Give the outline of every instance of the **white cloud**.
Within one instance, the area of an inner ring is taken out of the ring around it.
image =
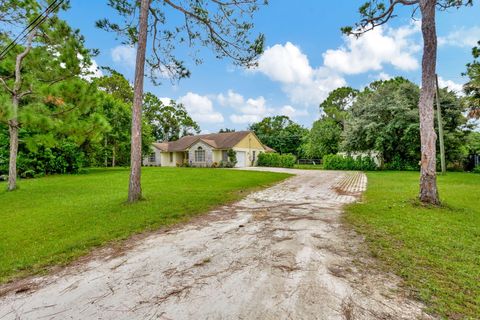
[[[399,70],[408,71],[419,69],[419,63],[414,55],[422,49],[418,43],[411,37],[420,31],[418,23],[416,23],[396,29],[380,26],[366,33],[358,38],[354,36],[344,36],[345,46],[334,50],[328,50],[323,54],[325,66],[342,73],[349,74],[358,74],[374,70],[378,71],[382,70],[385,64],[390,64]]]
[[[231,115],[230,118],[231,121],[236,124],[249,124],[260,121],[265,117],[271,115],[274,109],[267,107],[266,99],[262,96],[257,98],[253,98],[245,99],[242,95],[237,93],[232,90],[228,90],[227,94],[219,94],[216,98],[219,104],[225,107],[233,108],[236,113]]]
[[[115,63],[124,65],[130,68],[134,68],[135,67],[136,59],[136,50],[134,47],[123,45],[119,45],[111,50],[111,53],[112,59]]]
[[[282,115],[288,116],[290,118],[296,119],[295,118],[308,116],[309,114],[307,110],[299,110],[295,108],[290,105],[285,105],[279,110],[279,114]]]
[[[375,77],[379,80],[386,81],[392,79],[392,76],[384,72],[381,72]]]
[[[303,84],[309,82],[312,78],[314,72],[309,63],[307,56],[301,52],[299,48],[288,41],[285,45],[277,44],[270,48],[268,48],[260,58],[258,62],[258,70],[266,75],[272,80],[281,82],[285,84],[294,84],[299,83]]]
[[[438,42],[439,46],[451,46],[471,48],[477,45],[477,43],[480,39],[480,26],[476,26],[468,28],[463,27],[458,29],[451,32],[447,35],[443,37],[438,37]]]
[[[289,42],[284,45],[278,44],[266,50],[259,60],[259,66],[253,71],[263,73],[272,80],[281,83],[283,91],[288,95],[292,103],[296,104],[313,105],[317,105],[327,97],[329,92],[339,87],[346,85],[345,79],[330,69],[324,67],[320,67],[316,69],[311,66],[306,55],[301,52],[300,48]]]
[[[222,94],[217,95],[217,100],[221,106],[229,106],[236,107],[240,106],[244,104],[244,97],[241,95],[237,93],[232,90],[228,90],[227,94],[226,95]]]
[[[168,97],[160,97],[159,99],[162,103],[163,104],[169,106],[172,100],[172,99]]]
[[[183,104],[193,119],[201,123],[220,123],[224,122],[224,118],[222,114],[214,110],[212,101],[206,96],[202,96],[192,92],[188,92],[185,96],[179,98],[178,102]]]
[[[440,76],[438,77],[439,87],[442,88],[447,88],[452,91],[458,94],[459,95],[464,95],[463,88],[463,84],[460,84],[455,82],[451,80],[445,80]]]

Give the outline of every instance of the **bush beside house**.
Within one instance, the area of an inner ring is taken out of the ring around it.
[[[281,154],[283,155],[276,153],[261,153],[258,157],[258,166],[269,167],[278,167],[291,168],[295,165],[296,161],[296,157],[294,155],[290,154]]]

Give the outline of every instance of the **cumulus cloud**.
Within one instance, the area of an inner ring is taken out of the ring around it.
[[[304,109],[305,110],[300,110],[295,108],[290,105],[285,105],[279,110],[279,114],[282,115],[288,116],[290,118],[295,119],[300,117],[304,117],[309,115],[308,111]]]
[[[187,110],[194,120],[203,123],[224,123],[224,118],[222,114],[214,110],[212,101],[209,97],[196,94],[197,93],[188,92],[186,95],[179,98],[178,102],[183,104]]]
[[[219,94],[216,98],[219,104],[225,107],[229,107],[233,109],[235,113],[230,116],[231,121],[236,124],[249,124],[260,121],[265,117],[271,115],[273,110],[272,108],[267,107],[266,99],[262,96],[255,98],[251,98],[245,99],[241,94],[237,93],[230,89],[226,94]]]
[[[411,71],[419,68],[419,63],[415,55],[421,50],[420,45],[411,37],[420,31],[419,25],[416,23],[396,29],[381,26],[370,31],[358,38],[354,36],[344,36],[345,45],[335,50],[328,50],[323,54],[325,66],[345,74],[358,74],[373,70],[378,71],[382,70],[385,64],[389,64],[402,71]]]
[[[326,98],[329,92],[341,86],[347,85],[345,79],[333,71],[324,67],[314,68],[311,66],[307,56],[294,44],[288,42],[284,45],[278,44],[266,50],[259,60],[258,67],[253,71],[262,73],[274,81],[281,82],[283,90],[289,97],[294,104],[316,105]]]
[[[247,99],[242,95],[232,90],[228,90],[226,94],[221,93],[216,96],[216,99],[219,104],[224,107],[231,107],[235,112],[229,117],[232,122],[236,124],[249,124],[261,121],[264,117],[276,115],[285,115],[291,118],[295,119],[299,117],[303,117],[308,115],[307,110],[301,109],[303,110],[297,109],[290,105],[286,105],[282,107],[278,108],[270,106],[265,98],[262,96],[255,98],[249,98]]]
[[[111,50],[111,53],[112,59],[115,63],[124,65],[130,68],[134,68],[135,67],[136,59],[136,49],[133,47],[125,45],[119,45]]]
[[[442,88],[447,88],[452,91],[458,94],[459,95],[464,95],[463,88],[463,84],[460,84],[455,82],[451,80],[446,80],[440,76],[438,77],[439,87]]]
[[[452,46],[466,48],[470,48],[476,46],[478,41],[480,40],[480,26],[476,26],[468,28],[463,27],[458,29],[451,32],[447,35],[443,37],[438,37],[438,42],[439,46]]]

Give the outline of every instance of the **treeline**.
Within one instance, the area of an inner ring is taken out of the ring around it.
[[[334,90],[320,106],[321,118],[313,123],[312,128],[308,130],[284,116],[270,117],[250,126],[264,143],[281,153],[291,153],[302,159],[324,159],[328,155],[340,153],[377,157],[381,168],[392,170],[418,170],[420,158],[420,129],[418,104],[420,89],[417,85],[401,77],[385,81],[375,81],[361,91],[346,87]],[[474,131],[475,127],[468,117],[468,113],[472,114],[476,110],[468,100],[470,96],[463,97],[445,88],[440,90],[440,98],[447,164],[450,170],[462,170],[468,166],[470,155],[480,153],[480,133]]]
[[[88,80],[84,77],[76,76],[65,80],[46,91],[40,90],[31,95],[29,99],[23,101],[18,113],[19,125],[19,144],[17,164],[18,175],[25,178],[57,173],[79,173],[84,167],[115,166],[128,166],[130,162],[130,140],[131,108],[133,100],[133,89],[127,78],[112,69],[104,69],[105,76]],[[144,108],[142,132],[143,149],[146,154],[150,152],[150,146],[153,141],[176,139],[185,135],[198,133],[200,129],[198,125],[188,114],[184,106],[173,101],[166,105],[152,93],[146,93],[144,99]],[[11,104],[5,92],[0,91],[1,104],[0,119],[0,175],[5,179],[8,174],[9,158],[9,138],[8,121],[10,114]]]

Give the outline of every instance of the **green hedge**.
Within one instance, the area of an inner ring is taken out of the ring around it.
[[[277,153],[260,153],[258,157],[258,161],[257,164],[258,166],[269,167],[278,167],[291,168],[295,165],[296,161],[296,157],[294,155],[290,154],[283,154],[281,155]]]
[[[373,171],[379,169],[373,158],[365,156],[366,157],[359,156],[355,158],[350,156],[336,155],[327,155],[323,157],[323,166],[325,170],[352,170]]]

